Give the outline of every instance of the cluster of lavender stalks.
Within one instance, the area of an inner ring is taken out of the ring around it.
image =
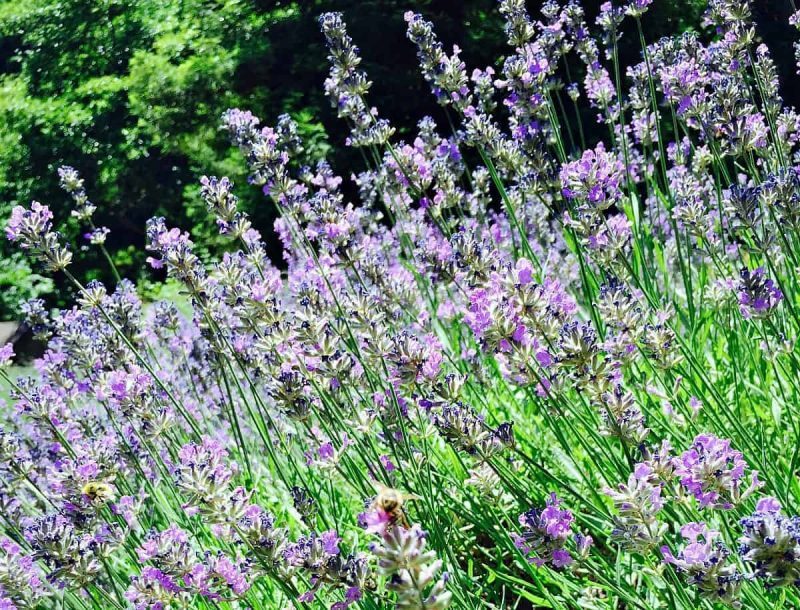
[[[320,17],[332,67],[324,88],[352,132],[347,143],[364,152],[364,170],[351,178],[361,201],[346,201],[341,179],[326,162],[303,167],[303,143],[290,117],[264,128],[252,113],[232,108],[221,124],[249,167],[251,181],[276,206],[285,270],[273,265],[226,177],[202,177],[200,193],[230,246],[220,260],[201,260],[188,234],[156,217],[147,224],[148,262],[178,283],[190,302],[189,315],[170,301],[143,305],[132,283],[83,283],[70,272],[71,254],[44,204],[14,208],[6,236],[52,272],[63,273],[77,290],[73,309],[49,313],[40,300],[25,306],[27,322],[49,344],[33,378],[10,378],[11,347],[0,350],[0,372],[14,399],[0,415],[0,609],[248,609],[709,608],[728,605],[762,610],[800,607],[800,363],[798,359],[800,232],[800,115],[781,100],[774,62],[755,34],[747,0],[711,0],[700,32],[652,41],[641,23],[652,0],[606,3],[592,25],[577,2],[546,1],[537,20],[520,0],[501,0],[509,54],[495,66],[469,72],[455,47],[448,53],[422,15],[407,13],[408,35],[448,127],[423,118],[412,141],[403,141],[368,102],[370,83],[339,13]],[[75,168],[62,167],[58,173],[88,240],[114,266],[82,180]],[[641,39],[640,63],[619,66],[617,48],[621,35]],[[589,106],[598,123],[591,131],[580,124]],[[584,141],[599,129],[608,131],[602,142]]]

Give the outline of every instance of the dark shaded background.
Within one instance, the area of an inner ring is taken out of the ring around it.
[[[124,274],[141,282],[158,276],[143,268],[145,221],[155,214],[165,215],[169,223],[191,231],[203,254],[223,247],[196,193],[200,174],[230,175],[256,227],[270,237],[274,209],[258,190],[246,185],[244,162],[217,129],[221,112],[232,105],[248,108],[270,125],[281,112],[289,112],[300,122],[310,160],[327,155],[336,171],[345,177],[364,168],[361,153],[344,146],[346,127],[334,114],[321,88],[328,71],[325,47],[315,18],[326,10],[342,10],[373,85],[369,99],[398,129],[397,139],[411,136],[419,119],[428,114],[438,117],[440,112],[418,70],[415,49],[405,36],[404,10],[417,10],[433,21],[446,48],[458,43],[470,71],[475,67],[498,66],[507,51],[496,0],[338,0],[314,0],[298,2],[179,0],[41,0],[27,5],[13,0],[0,3],[0,214],[7,217],[11,206],[37,199],[52,206],[67,238],[79,244],[82,228],[69,218],[69,200],[58,188],[55,168],[64,163],[77,167],[84,177],[91,199],[99,205],[95,221],[112,229],[108,245]],[[792,105],[800,101],[795,72],[790,0],[754,2],[754,12],[760,36],[769,43],[783,76],[783,94]],[[0,319],[15,318],[20,299],[36,291],[36,275],[5,243],[0,248],[0,294]],[[698,26],[705,3],[697,0],[656,1],[644,20],[648,42]],[[112,279],[97,253],[77,250],[74,268],[80,278]],[[623,66],[639,60],[640,46],[632,24],[626,24],[619,51]],[[65,305],[73,297],[68,286],[57,277],[54,291],[46,295],[53,305]],[[601,3],[586,1],[587,19],[592,23]],[[272,238],[271,256],[280,262],[278,243]],[[538,18],[539,2],[528,2],[532,14]],[[593,126],[592,112],[587,112],[584,123]]]

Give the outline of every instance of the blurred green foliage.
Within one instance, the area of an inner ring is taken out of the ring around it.
[[[259,191],[246,185],[244,164],[217,128],[221,112],[232,106],[248,107],[269,124],[282,112],[290,112],[300,123],[310,161],[328,153],[337,171],[346,176],[363,168],[360,153],[343,146],[346,126],[336,120],[321,87],[327,71],[326,54],[315,16],[326,10],[342,10],[374,85],[369,100],[399,128],[399,137],[409,136],[419,118],[439,112],[416,68],[415,51],[405,39],[404,10],[419,10],[436,23],[439,36],[447,46],[458,43],[470,68],[496,65],[506,51],[496,0],[302,0],[294,2],[251,0],[0,0],[0,218],[6,219],[11,207],[35,199],[51,206],[67,240],[80,245],[82,228],[69,215],[68,197],[59,189],[55,169],[64,163],[76,167],[83,176],[90,199],[98,205],[95,221],[112,229],[107,245],[123,274],[141,280],[145,220],[155,214],[165,215],[169,223],[189,230],[204,249],[221,246],[199,198],[197,180],[201,174],[227,175],[237,183],[237,193],[259,229],[270,235],[273,211]],[[59,277],[54,284],[40,278],[3,242],[0,255],[6,262],[0,272],[0,319],[15,317],[20,299],[47,292],[53,304],[62,305],[70,300],[69,288]],[[648,18],[648,35],[654,38],[697,24],[704,2],[698,0],[657,2]],[[74,269],[83,278],[110,279],[100,257],[77,246]],[[599,3],[587,2],[590,20]],[[538,2],[530,2],[531,13],[537,14]]]
[[[9,312],[19,311],[20,304],[26,300],[51,293],[54,287],[53,279],[41,275],[32,270],[28,260],[18,251],[5,256],[0,267],[0,311]]]
[[[51,206],[69,241],[81,243],[81,228],[69,216],[68,197],[58,189],[55,169],[62,164],[74,165],[84,177],[91,199],[99,205],[95,221],[113,229],[108,245],[120,267],[129,274],[141,267],[144,223],[153,214],[164,214],[174,223],[191,229],[201,243],[214,245],[214,231],[203,212],[194,184],[199,173],[225,173],[243,182],[243,166],[216,131],[219,115],[228,106],[243,103],[232,86],[237,68],[248,58],[269,53],[269,41],[265,31],[273,21],[287,18],[288,10],[258,11],[252,2],[208,2],[200,0],[33,0],[23,3],[12,1],[0,3],[0,45],[6,58],[0,79],[0,215],[6,217],[11,206],[37,199]],[[76,266],[84,277],[105,277],[96,254],[77,251]],[[15,302],[10,298],[0,302],[0,318],[13,315]],[[70,296],[58,292],[57,302]]]

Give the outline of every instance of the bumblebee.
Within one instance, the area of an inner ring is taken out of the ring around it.
[[[403,509],[404,503],[411,500],[419,500],[420,498],[414,494],[410,494],[388,487],[376,482],[375,486],[378,492],[371,504],[370,509],[384,511],[389,517],[389,525],[393,525],[398,524],[407,530],[410,526]]]
[[[115,489],[110,483],[99,481],[88,481],[81,489],[82,494],[93,504],[104,504],[114,500],[116,495]]]

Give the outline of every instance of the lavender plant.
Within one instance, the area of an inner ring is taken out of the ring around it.
[[[747,0],[713,0],[699,31],[653,41],[642,24],[651,1],[607,2],[592,25],[576,0],[545,2],[535,17],[520,0],[500,1],[510,51],[493,66],[469,69],[456,48],[446,49],[425,17],[407,12],[408,38],[446,124],[424,117],[407,140],[369,104],[370,81],[341,14],[319,17],[332,68],[324,88],[364,156],[364,170],[351,178],[356,201],[327,161],[306,167],[297,124],[284,115],[271,128],[247,110],[229,109],[220,124],[249,169],[250,181],[277,210],[283,264],[270,262],[262,235],[238,205],[237,186],[225,177],[202,176],[197,187],[229,248],[211,259],[180,229],[157,217],[147,223],[148,262],[180,287],[185,300],[143,303],[127,279],[109,287],[73,276],[70,251],[41,202],[13,209],[6,236],[50,272],[63,273],[76,290],[74,308],[50,312],[37,300],[23,308],[31,326],[49,344],[32,377],[11,378],[11,347],[0,350],[0,373],[13,398],[0,414],[0,609],[403,608],[775,608],[800,606],[800,482],[800,363],[797,350],[800,243],[800,116],[783,102],[770,50],[756,36]],[[114,269],[104,244],[108,231],[92,224],[93,204],[78,170],[64,166],[58,173],[90,242]],[[640,62],[621,67],[617,47],[622,35],[641,40]],[[586,116],[606,135],[587,142]]]

